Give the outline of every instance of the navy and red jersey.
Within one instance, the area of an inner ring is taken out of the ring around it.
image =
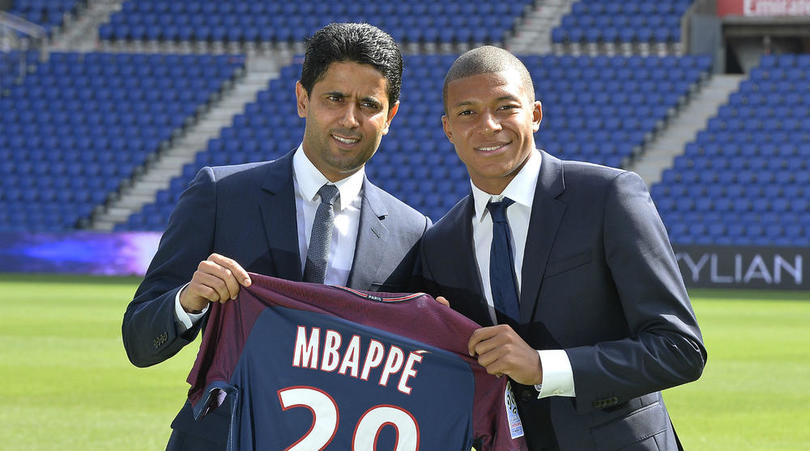
[[[507,380],[490,375],[467,354],[467,343],[473,331],[480,326],[425,294],[402,295],[366,292],[346,288],[289,281],[251,273],[252,285],[242,289],[236,301],[212,305],[198,355],[187,381],[192,385],[188,395],[198,419],[230,397],[231,419],[228,450],[419,450],[480,450],[510,451],[527,449]]]

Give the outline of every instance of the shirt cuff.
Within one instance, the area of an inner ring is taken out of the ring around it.
[[[567,353],[563,350],[537,350],[540,358],[543,374],[543,379],[542,384],[534,385],[538,392],[538,399],[553,396],[575,397],[575,391],[573,373]]]
[[[180,302],[180,292],[189,284],[185,284],[181,289],[177,291],[175,298],[175,314],[177,321],[185,328],[180,333],[192,328],[205,314],[210,306],[206,305],[200,313],[189,313],[184,310]]]

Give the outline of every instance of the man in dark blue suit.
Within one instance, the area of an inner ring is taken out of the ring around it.
[[[664,227],[642,180],[635,173],[592,164],[560,160],[536,148],[533,134],[539,130],[543,109],[535,97],[531,77],[524,65],[507,51],[487,45],[461,55],[449,70],[444,83],[444,130],[470,175],[472,192],[431,228],[423,238],[420,262],[427,293],[446,297],[452,307],[483,326],[472,335],[468,349],[491,374],[510,376],[530,448],[534,450],[674,450],[680,448],[660,391],[699,378],[708,356]]]
[[[352,287],[357,289],[399,292],[407,290],[417,256],[417,244],[430,224],[429,219],[372,184],[364,175],[364,164],[373,156],[397,112],[403,59],[392,37],[368,24],[331,24],[316,32],[308,44],[300,81],[296,85],[298,114],[307,121],[302,145],[278,160],[227,167],[203,168],[181,197],[145,277],[125,313],[122,330],[125,348],[132,363],[141,367],[163,362],[193,340],[205,323],[209,303],[234,300],[241,286],[250,286],[249,271],[297,281],[305,280]],[[172,423],[173,432],[167,450],[224,450],[229,422],[222,408],[196,423],[188,401]],[[321,209],[331,212],[330,227],[325,228]],[[310,270],[315,260],[323,260],[319,270]],[[310,246],[315,240],[324,246]]]

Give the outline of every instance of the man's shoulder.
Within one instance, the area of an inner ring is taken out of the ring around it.
[[[629,193],[637,193],[648,191],[645,181],[636,173],[630,170],[606,166],[587,162],[568,160],[557,160],[559,167],[559,174],[558,183],[555,190],[550,190],[556,199],[566,202],[585,202],[593,205],[606,201],[614,196],[624,197]]]
[[[368,181],[366,186],[367,196],[372,197],[378,202],[382,203],[387,210],[389,215],[391,215],[399,220],[404,220],[410,222],[418,222],[424,224],[427,219],[425,215],[398,198],[379,187]]]
[[[565,191],[594,190],[606,190],[618,177],[630,175],[637,178],[638,176],[634,173],[625,169],[606,166],[589,162],[570,160],[559,160],[561,165],[564,183]]]
[[[611,179],[627,171],[624,169],[606,166],[590,162],[574,160],[560,160],[566,176],[587,177],[597,177],[601,179]]]
[[[471,205],[472,199],[470,194],[459,200],[452,208],[429,229],[425,236],[425,240],[438,239],[445,239],[442,237],[459,233],[460,228],[463,227],[465,221],[471,220]]]
[[[217,166],[213,166],[206,168],[211,171],[211,173],[215,181],[221,181],[233,176],[240,177],[248,177],[255,176],[266,170],[268,166],[276,162],[278,160],[270,160],[268,161],[251,162],[241,164]]]
[[[287,155],[275,160],[271,160],[251,162],[241,164],[214,166],[207,166],[200,169],[195,179],[197,183],[212,183],[221,188],[231,186],[244,186],[245,184],[262,185],[268,180],[272,178],[287,177],[291,177],[291,159]]]

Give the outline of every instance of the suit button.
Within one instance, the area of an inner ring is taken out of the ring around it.
[[[163,344],[166,342],[168,337],[166,332],[165,332],[160,335],[154,338],[153,341],[153,345],[155,349],[157,349]]]

